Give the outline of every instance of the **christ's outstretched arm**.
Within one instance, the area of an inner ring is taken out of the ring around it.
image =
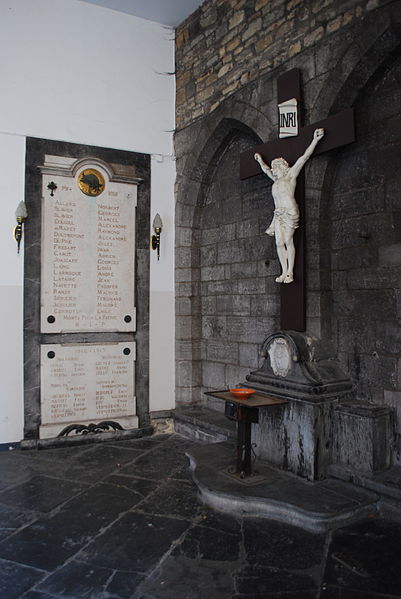
[[[311,156],[315,150],[316,146],[320,140],[324,135],[324,129],[320,128],[315,130],[312,142],[310,144],[302,156],[298,158],[294,165],[291,167],[290,171],[293,176],[297,177],[300,172],[307,161]]]
[[[259,153],[255,153],[254,157],[255,159],[259,164],[263,172],[270,178],[274,181],[275,179],[272,173],[271,169],[264,161],[262,157]]]

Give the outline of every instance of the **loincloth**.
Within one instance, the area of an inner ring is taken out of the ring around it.
[[[299,224],[299,212],[291,210],[283,209],[276,209],[274,212],[274,216],[272,224],[276,227],[277,225],[283,227],[288,227],[292,229],[298,228]]]

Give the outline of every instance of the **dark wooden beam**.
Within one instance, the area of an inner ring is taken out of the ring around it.
[[[314,156],[352,142],[355,140],[354,112],[351,108],[303,128],[297,137],[292,137],[275,140],[255,147],[242,153],[240,157],[240,176],[242,180],[262,173],[259,165],[254,158],[254,153],[260,153],[265,161],[270,164],[274,158],[283,157],[292,165],[305,150],[312,140],[315,129],[324,127],[325,135],[319,143],[314,152]]]

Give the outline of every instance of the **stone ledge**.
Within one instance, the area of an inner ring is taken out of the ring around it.
[[[396,500],[401,506],[401,468],[394,467],[379,473],[369,475],[346,466],[342,465],[330,465],[329,470],[330,476],[343,481],[349,482],[358,486],[377,493],[384,499]]]
[[[212,445],[195,447],[187,452],[191,465],[194,480],[199,489],[201,500],[216,510],[241,516],[262,517],[285,522],[313,532],[323,532],[343,526],[377,512],[377,504],[380,498],[377,494],[340,481],[327,480],[316,483],[307,482],[293,475],[276,470],[258,462],[255,473],[265,477],[264,481],[257,484],[247,486],[238,482],[223,474],[222,470],[234,462],[233,447],[230,443],[221,443]]]
[[[200,406],[178,407],[174,412],[174,428],[176,432],[188,438],[209,443],[214,443],[236,439],[236,423],[227,419],[223,413]]]
[[[71,437],[59,437],[44,439],[25,439],[21,441],[19,446],[21,450],[37,450],[51,448],[65,447],[75,445],[87,445],[96,443],[113,442],[130,439],[134,439],[152,435],[154,431],[152,426],[146,427],[113,432],[91,433],[83,435],[75,435]]]

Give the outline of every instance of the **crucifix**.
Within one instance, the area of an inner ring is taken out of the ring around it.
[[[284,330],[306,331],[305,256],[305,234],[304,217],[305,183],[304,174],[301,169],[312,153],[318,154],[347,144],[355,141],[353,109],[348,109],[314,124],[301,128],[301,81],[299,69],[292,69],[278,78],[279,133],[280,139],[260,145],[241,154],[240,161],[240,178],[244,179],[260,174],[261,170],[275,181],[280,181],[280,168],[286,168],[292,176],[286,177],[290,186],[296,183],[295,196],[292,192],[292,209],[281,211],[276,208],[273,220],[265,233],[276,236],[277,251],[282,265],[287,259],[290,264],[290,274],[286,274],[284,267],[282,275],[275,280],[280,283],[281,292],[280,327]],[[278,242],[279,231],[278,220],[282,221],[284,229],[291,230],[291,238],[288,246],[284,245],[282,239]],[[276,185],[276,190],[273,190],[273,196],[280,196],[280,185]],[[293,277],[291,264],[294,259]],[[272,167],[267,166],[272,162]]]

